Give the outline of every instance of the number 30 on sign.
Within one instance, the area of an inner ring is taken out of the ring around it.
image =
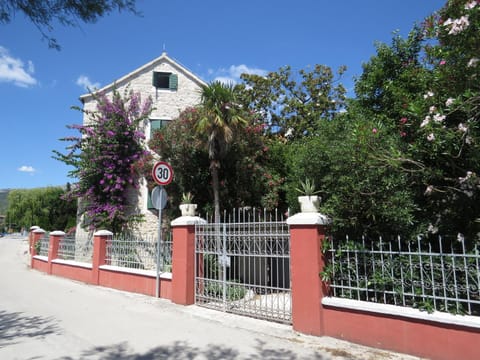
[[[152,175],[152,176],[154,180],[157,184],[163,186],[163,185],[167,185],[172,182],[173,176],[173,170],[170,164],[166,162],[160,161],[153,166]]]

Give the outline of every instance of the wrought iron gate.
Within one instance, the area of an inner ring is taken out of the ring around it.
[[[196,226],[196,293],[195,298],[198,305],[233,313],[274,321],[291,323],[290,262],[290,239],[288,226],[285,222],[270,218],[270,221],[259,221],[254,218],[243,218],[227,223],[214,223]]]

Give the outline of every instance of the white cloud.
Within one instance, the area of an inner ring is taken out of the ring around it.
[[[26,68],[24,62],[17,58],[12,57],[7,49],[1,46],[0,47],[0,82],[11,82],[15,85],[21,87],[27,87],[32,86],[37,84],[37,80],[32,76],[34,73],[34,66],[33,62],[29,61]]]
[[[215,77],[214,81],[216,81],[220,82],[224,84],[236,84],[238,79],[232,78],[234,77],[222,76],[218,76],[216,77]]]
[[[86,90],[92,90],[100,88],[100,83],[98,82],[93,82],[87,77],[89,76],[81,75],[80,75],[77,80],[76,83],[77,85],[82,87]]]
[[[267,74],[267,71],[262,69],[256,68],[251,68],[246,65],[242,64],[240,65],[231,65],[228,69],[224,68],[217,70],[209,70],[209,75],[213,76],[215,81],[219,81],[225,83],[232,83],[237,84],[240,80],[240,75],[245,73],[246,74],[253,74],[263,76]]]
[[[31,166],[28,166],[24,165],[17,169],[19,170],[17,171],[29,173],[33,174],[36,170]]]

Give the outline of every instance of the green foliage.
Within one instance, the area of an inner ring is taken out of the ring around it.
[[[377,45],[377,54],[364,67],[364,72],[356,84],[357,100],[350,109],[367,117],[375,118],[388,126],[390,137],[398,139],[394,146],[381,149],[378,158],[388,168],[401,170],[406,180],[406,189],[413,198],[417,208],[414,215],[418,233],[437,232],[454,235],[461,233],[471,240],[475,237],[479,230],[477,219],[480,213],[479,190],[480,179],[476,172],[480,165],[480,154],[478,144],[480,135],[478,126],[480,97],[478,55],[480,20],[480,6],[474,1],[451,1],[436,14],[426,19],[421,28],[416,26],[406,40],[395,37],[391,46]]]
[[[246,126],[236,129],[230,144],[225,150],[225,160],[218,170],[219,178],[219,190],[223,208],[228,209],[246,206],[260,206],[264,205],[270,208],[275,208],[279,205],[281,186],[283,179],[279,174],[270,171],[269,164],[271,160],[270,155],[275,156],[271,150],[269,144],[263,136],[263,126],[253,118],[249,118],[249,122]],[[177,119],[154,133],[152,139],[149,143],[149,147],[172,165],[175,170],[175,182],[169,185],[168,190],[170,200],[175,216],[183,193],[190,192],[198,205],[201,213],[212,212],[213,197],[212,181],[209,156],[202,135],[196,131],[196,126],[200,120],[201,110],[197,108],[189,108],[182,112]]]
[[[235,284],[235,281],[229,281],[225,286],[225,296],[228,301],[235,301],[240,300],[244,298],[246,293],[246,289],[243,285]],[[216,282],[209,281],[206,285],[204,290],[206,296],[221,299],[223,298],[224,288],[223,284]]]
[[[9,190],[7,189],[3,190],[0,190],[0,214],[2,215],[6,214],[6,212],[8,205],[8,196]]]
[[[346,115],[333,121],[322,124],[322,137],[310,137],[290,143],[286,161],[289,175],[286,186],[287,200],[294,211],[298,211],[296,185],[307,177],[314,180],[322,197],[320,212],[330,215],[334,219],[332,232],[346,234],[360,234],[405,233],[412,225],[415,206],[409,193],[405,175],[398,169],[386,167],[380,156],[383,149],[394,145],[388,135],[387,129],[374,122],[364,119],[351,119]]]
[[[347,68],[343,66],[337,70],[338,79],[328,66],[316,64],[313,68],[301,69],[296,73],[288,66],[282,67],[276,72],[271,72],[265,76],[246,74],[241,75],[244,81],[243,88],[243,100],[253,112],[264,115],[269,131],[275,135],[286,136],[291,139],[300,138],[307,135],[319,134],[318,127],[320,120],[330,120],[334,118],[337,111],[343,107],[345,99],[345,90],[341,83],[336,84]]]
[[[145,137],[141,129],[152,110],[150,97],[142,102],[140,94],[130,91],[127,87],[122,95],[115,88],[112,94],[96,93],[92,95],[96,103],[96,111],[80,110],[88,117],[84,125],[73,125],[68,127],[79,131],[80,136],[60,139],[74,143],[66,147],[68,153],[64,154],[54,150],[54,158],[74,167],[69,176],[76,177],[80,180],[69,194],[73,199],[81,198],[81,206],[79,212],[83,216],[82,225],[85,229],[91,230],[105,228],[115,232],[127,231],[141,219],[136,205],[129,200],[138,194],[140,180],[144,176],[145,164],[151,159],[151,155],[145,146]]]
[[[201,93],[201,105],[199,106],[200,114],[199,118],[195,125],[195,130],[201,143],[207,149],[210,162],[210,169],[212,180],[212,188],[214,200],[214,211],[216,223],[220,221],[220,194],[219,171],[222,161],[225,157],[227,151],[232,143],[236,132],[246,126],[247,121],[244,117],[244,112],[242,107],[237,102],[237,93],[233,85],[227,85],[215,80],[210,84],[203,86]]]
[[[193,196],[191,192],[184,192],[183,194],[182,192],[182,196],[181,203],[184,204],[191,204],[193,200]]]
[[[305,181],[300,181],[300,188],[296,188],[296,191],[302,195],[309,196],[315,195],[319,193],[319,190],[316,190],[315,182],[314,181],[309,179],[310,178],[306,178]]]
[[[64,26],[78,26],[78,20],[88,23],[94,23],[100,18],[116,10],[120,11],[125,10],[138,14],[135,8],[135,0],[100,0],[96,1],[86,0],[67,1],[59,0],[26,1],[12,0],[4,0],[0,2],[0,23],[6,24],[11,22],[17,13],[22,13],[35,25],[42,35],[42,38],[48,42],[49,47],[59,50],[60,46],[55,39],[47,34],[53,31],[54,24],[60,24]]]
[[[35,224],[48,231],[52,230],[67,230],[76,225],[77,201],[69,201],[63,198],[69,190],[70,185],[68,183],[66,188],[58,187],[51,187],[19,190],[10,190],[8,197],[8,204],[6,224],[11,224],[14,229],[18,231],[22,228],[28,229]]]

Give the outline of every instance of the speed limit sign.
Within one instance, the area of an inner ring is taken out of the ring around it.
[[[160,161],[153,166],[152,175],[153,178],[155,182],[159,185],[167,185],[172,182],[173,176],[173,170],[170,164],[166,162]]]

